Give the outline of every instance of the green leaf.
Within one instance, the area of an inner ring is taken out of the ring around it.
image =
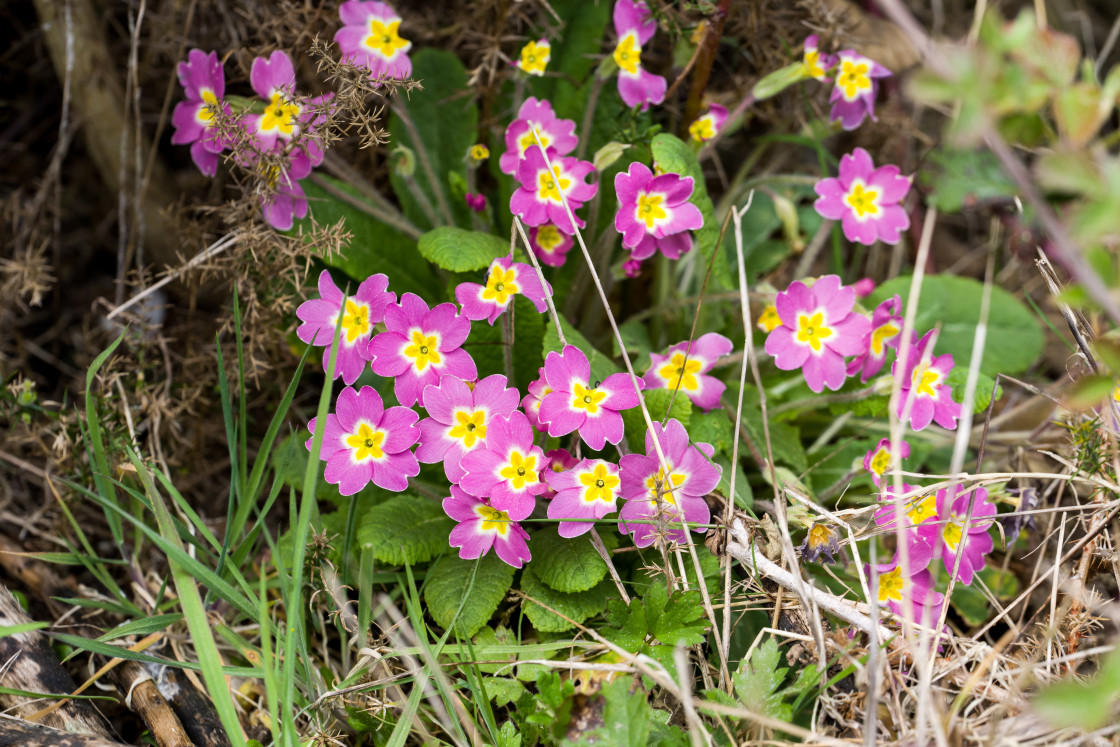
[[[627,678],[619,678],[605,683],[600,691],[604,700],[602,725],[582,732],[578,741],[564,740],[564,746],[593,744],[605,747],[652,747],[656,745],[685,745],[689,742],[683,731],[676,727],[667,726],[668,714],[653,708],[649,705],[646,693],[639,688],[631,693],[631,681]]]
[[[539,369],[543,362],[542,348],[545,336],[545,324],[552,326],[547,317],[536,310],[532,303],[521,294],[513,298],[513,345],[511,356],[514,378],[508,383],[523,392],[527,389],[528,384],[538,378]],[[480,379],[493,374],[506,375],[504,330],[507,321],[503,315],[492,327],[484,321],[473,322],[471,333],[463,346],[476,362]]]
[[[454,621],[456,630],[463,636],[470,637],[483,627],[493,614],[512,585],[515,569],[501,561],[494,553],[489,553],[478,560],[464,560],[453,554],[441,556],[429,569],[427,583],[424,590],[424,598],[432,618],[446,630]]]
[[[788,722],[792,716],[792,708],[784,703],[780,689],[785,679],[787,668],[782,667],[782,654],[776,641],[772,638],[768,638],[754,650],[750,659],[742,662],[733,678],[735,693],[745,707],[753,711]]]
[[[687,429],[690,422],[692,411],[692,403],[683,391],[677,391],[674,396],[673,390],[659,388],[646,390],[642,394],[652,422],[666,422],[667,418],[677,419]],[[629,445],[632,450],[644,452],[644,440],[646,431],[645,421],[640,408],[636,407],[621,412]]]
[[[655,580],[650,586],[644,598],[647,620],[650,632],[662,643],[674,646],[679,644],[691,646],[701,643],[709,626],[706,618],[700,591],[694,589],[686,591],[677,591],[670,597],[665,586]]]
[[[774,461],[787,464],[799,473],[803,472],[809,467],[798,429],[786,423],[771,420],[769,424],[770,443],[772,448]],[[754,404],[744,404],[741,421],[759,452],[765,459],[766,455],[766,443],[761,410]]]
[[[587,536],[566,539],[548,530],[534,537],[532,550],[535,570],[538,579],[556,591],[568,593],[587,591],[601,582],[607,576],[607,567]],[[611,545],[618,546],[615,534],[604,534],[603,539],[609,552]]]
[[[591,382],[601,381],[611,374],[616,373],[620,370],[607,355],[592,346],[590,342],[563,317],[559,317],[566,342],[582,350],[589,360],[591,375]],[[553,323],[549,322],[546,328],[543,344],[543,350],[546,356],[550,352],[562,352],[564,346],[560,342],[559,336]]]
[[[991,603],[978,584],[970,585],[956,584],[950,602],[954,609],[972,626],[983,625],[991,616],[993,611]],[[1018,595],[1020,588],[1019,580],[1011,572],[1004,572],[997,568],[987,568],[977,573],[978,577],[997,599],[1006,601]]]
[[[500,728],[497,734],[495,734],[495,747],[520,747],[522,742],[521,734],[517,731],[516,726],[513,721],[506,721]]]
[[[628,605],[619,599],[610,599],[605,615],[608,625],[601,629],[601,634],[607,639],[630,652],[637,653],[643,645],[648,631],[648,626],[644,604],[641,599],[634,597]]]
[[[360,520],[356,535],[359,545],[372,547],[376,559],[381,562],[396,565],[408,564],[412,565],[428,561],[446,548],[449,533],[455,524],[443,511],[436,501],[405,493],[369,509]]]
[[[696,412],[692,413],[687,426],[690,439],[693,443],[707,443],[713,446],[717,452],[723,452],[730,455],[733,447],[733,424],[727,412],[718,408],[708,412]]]
[[[978,373],[978,377],[973,405],[973,413],[983,412],[990,404],[995,383],[994,379],[982,373]],[[956,365],[946,378],[946,384],[952,388],[953,401],[962,401],[967,381],[968,369]],[[1002,388],[996,392],[996,400],[1002,395]]]
[[[526,688],[518,680],[507,677],[490,677],[483,678],[484,687],[490,699],[499,707],[515,702],[526,692]]]
[[[489,233],[466,230],[450,226],[440,226],[422,235],[418,243],[419,252],[423,257],[441,268],[454,272],[475,272],[485,270],[495,258],[509,255],[509,243]]]
[[[537,565],[531,564],[524,569],[521,579],[521,589],[531,600],[525,600],[522,607],[529,620],[538,631],[550,633],[560,632],[574,628],[575,625],[532,601],[536,600],[564,615],[576,623],[581,623],[604,610],[610,597],[618,595],[612,581],[606,580],[589,590],[575,593],[558,592],[542,582],[533,570]]]
[[[940,275],[924,277],[915,327],[920,334],[939,325],[940,331],[933,355],[953,354],[955,366],[968,369],[976,327],[980,319],[980,309],[984,284],[971,278]],[[998,286],[991,289],[991,301],[985,347],[980,371],[991,378],[998,373],[1014,374],[1022,371],[1034,363],[1042,353],[1044,338],[1035,315],[1012,295]],[[898,293],[905,308],[912,280],[908,277],[899,277],[880,285],[866,301],[869,308]]]
[[[341,220],[352,237],[344,253],[322,258],[325,263],[360,281],[376,273],[388,275],[393,290],[398,293],[411,292],[425,298],[432,298],[439,294],[441,286],[430,265],[418,253],[415,241],[404,234],[336,196],[309,178],[301,182],[309,201],[311,216],[322,226],[332,225]],[[320,180],[333,190],[348,193],[360,200],[359,192],[345,183],[324,175],[317,175],[315,180]],[[310,218],[298,222],[306,231],[310,226]],[[351,289],[358,288],[355,282]]]
[[[919,181],[929,192],[929,204],[944,212],[951,213],[958,212],[967,207],[975,207],[984,201],[1010,199],[1018,193],[1016,186],[1006,175],[995,155],[986,149],[970,150],[960,150],[945,147],[932,150],[926,165],[918,174]]]
[[[1064,680],[1049,686],[1041,692],[1033,700],[1034,709],[1056,728],[1077,728],[1086,732],[1095,730],[1109,721],[1120,693],[1120,649],[1111,652],[1103,661],[1097,676],[1086,682]]]
[[[411,92],[406,102],[397,98],[393,106],[405,108],[420,138],[418,144],[395,110],[390,118],[389,129],[392,134],[392,145],[401,144],[413,150],[417,156],[417,165],[413,178],[439,213],[439,191],[446,201],[451,172],[456,172],[465,180],[467,151],[477,135],[478,112],[474,97],[463,94],[470,90],[466,69],[454,53],[426,46],[411,56],[413,67],[412,77],[422,82],[423,90]],[[419,226],[431,225],[428,218],[410,189],[405,178],[390,169],[390,178],[406,216]],[[462,201],[449,201],[449,207],[460,225],[470,225],[471,212]],[[437,183],[432,185],[425,169],[421,152],[429,158]]]
[[[668,133],[660,133],[652,138],[651,147],[654,160],[662,170],[694,178],[694,190],[690,200],[700,211],[704,219],[704,226],[695,233],[697,248],[704,260],[701,272],[706,272],[709,260],[715,255],[711,278],[720,286],[727,288],[735,287],[726,255],[716,251],[721,228],[715,216],[714,207],[707,192],[703,171],[692,148],[677,137]]]

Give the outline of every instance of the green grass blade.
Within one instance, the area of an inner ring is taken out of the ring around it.
[[[128,329],[126,329],[100,354],[96,357],[87,371],[85,389],[86,426],[88,430],[89,446],[87,450],[93,469],[93,475],[96,488],[108,500],[116,502],[116,493],[109,479],[111,473],[108,458],[102,436],[99,418],[97,412],[97,401],[91,392],[93,380],[100,369],[121,343]],[[118,548],[123,545],[122,525],[119,519],[107,515],[107,520]]]

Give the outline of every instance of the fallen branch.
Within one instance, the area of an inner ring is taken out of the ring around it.
[[[129,747],[121,743],[107,739],[100,736],[76,734],[52,728],[39,724],[0,717],[0,747]]]

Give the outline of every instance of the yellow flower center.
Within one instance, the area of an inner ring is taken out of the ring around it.
[[[656,221],[666,219],[667,213],[661,206],[665,199],[663,195],[657,194],[649,194],[641,193],[639,195],[636,210],[636,216],[639,221],[644,221],[646,225],[647,229],[653,229]]]
[[[216,95],[210,88],[201,89],[201,98],[204,105],[200,106],[196,114],[197,120],[204,124],[209,124],[213,119],[214,115],[219,109],[219,103]]]
[[[539,136],[540,145],[543,149],[547,149],[550,143],[550,139],[541,131],[531,127],[529,131],[519,139],[518,143],[520,155],[523,156],[528,148],[537,144],[537,139]],[[534,136],[534,129],[536,132],[536,136]]]
[[[490,154],[489,150],[486,145],[476,144],[471,146],[469,153],[471,158],[476,161],[481,161],[487,159]]]
[[[341,323],[342,329],[347,343],[352,344],[361,336],[368,336],[371,328],[369,317],[369,309],[367,305],[356,302],[348,298],[345,302],[343,317]]]
[[[670,484],[666,484],[666,479],[663,467],[659,467],[657,475],[648,477],[645,484],[649,490],[651,503],[656,504],[659,499],[664,502],[673,505],[677,505],[672,492],[684,482],[685,476],[670,472],[669,477]]]
[[[905,584],[900,567],[893,570],[883,574],[879,578],[878,597],[879,603],[885,603],[891,600],[898,601],[902,601],[902,592]]]
[[[620,40],[613,53],[613,58],[619,68],[632,75],[637,74],[641,61],[641,47],[635,35],[631,33],[626,35]]]
[[[396,20],[386,24],[377,19],[370,19],[370,33],[364,41],[365,45],[385,58],[390,59],[394,58],[399,51],[409,46],[409,42],[401,38],[398,33],[400,21]]]
[[[481,530],[484,532],[496,532],[503,536],[508,532],[511,522],[507,513],[488,506],[479,505],[475,509],[476,513],[482,518]]]
[[[820,55],[819,50],[814,49],[810,49],[805,51],[803,63],[805,74],[811,77],[818,79],[823,78],[825,71],[820,65]]]
[[[346,444],[355,450],[354,457],[358,462],[369,458],[381,459],[385,456],[381,446],[386,434],[381,431],[374,431],[367,423],[361,423],[357,432],[346,438]]]
[[[524,457],[515,450],[511,455],[509,464],[499,472],[500,476],[510,481],[514,490],[522,490],[526,484],[538,482],[538,474],[535,467],[536,457],[532,456]]]
[[[944,526],[942,533],[943,540],[948,548],[955,553],[963,535],[963,527],[953,519]]]
[[[584,472],[579,475],[579,480],[586,488],[582,498],[589,503],[600,501],[610,503],[614,497],[614,489],[620,484],[620,478],[609,473],[605,465],[598,463],[592,472]]]
[[[834,335],[834,330],[824,325],[823,312],[819,312],[811,316],[804,314],[799,314],[799,327],[797,335],[798,342],[808,343],[815,352],[821,349],[822,341]]]
[[[907,513],[907,515],[913,525],[918,525],[932,518],[936,517],[937,512],[935,495],[929,495],[916,502],[913,506]]]
[[[808,531],[807,543],[809,548],[815,550],[822,547],[831,544],[833,536],[831,529],[826,524],[814,524]]]
[[[539,198],[542,200],[550,200],[558,203],[562,203],[561,191],[566,191],[571,184],[571,180],[563,177],[559,166],[553,166],[553,173],[551,174],[546,170],[541,172],[539,178]]]
[[[900,330],[897,326],[889,322],[882,325],[873,331],[870,342],[870,347],[874,355],[878,357],[882,355],[884,351],[884,343],[899,334]]]
[[[573,396],[572,407],[586,410],[589,414],[594,415],[598,413],[599,409],[599,403],[607,397],[607,392],[601,392],[591,388],[587,388],[576,382],[573,387]]]
[[[413,358],[416,369],[421,372],[429,365],[439,365],[442,359],[438,349],[439,341],[437,336],[426,337],[420,330],[414,330],[411,335],[412,344],[405,348],[404,353],[407,357]]]
[[[920,365],[914,369],[912,376],[912,387],[916,389],[919,395],[925,395],[935,399],[937,395],[936,389],[940,389],[941,385],[939,381],[940,376],[937,372],[929,370],[927,366]]]
[[[837,84],[842,90],[846,99],[853,100],[859,93],[871,90],[871,83],[868,64],[862,62],[856,63],[850,60],[843,60],[841,70],[837,78]]]
[[[758,320],[758,324],[764,331],[769,333],[782,324],[775,305],[771,304],[762,311]]]
[[[269,105],[261,119],[259,127],[261,131],[278,130],[280,134],[286,137],[291,137],[298,129],[298,116],[303,109],[295,102],[284,100],[281,94],[278,90],[272,94]]]
[[[700,142],[707,141],[715,136],[715,131],[713,121],[711,115],[705,115],[692,122],[689,127],[689,133],[693,140]]]
[[[848,204],[855,212],[857,218],[861,219],[868,215],[876,215],[879,211],[879,207],[876,202],[878,195],[876,191],[865,189],[861,183],[855,183],[845,199]]]
[[[563,236],[554,224],[547,224],[538,228],[536,240],[540,248],[546,252],[550,253],[558,247],[563,241]]]
[[[658,371],[659,375],[668,382],[668,388],[682,388],[689,391],[694,391],[698,389],[698,382],[696,375],[702,368],[702,363],[696,359],[685,360],[685,356],[679,352],[674,354],[671,360]]]
[[[493,300],[499,305],[503,306],[507,304],[512,296],[518,293],[519,289],[516,283],[516,273],[512,268],[504,269],[499,265],[493,265],[486,287],[482,294],[483,300]]]
[[[550,46],[546,44],[538,44],[534,41],[530,41],[521,49],[521,69],[527,73],[538,75],[543,75],[550,60]]]
[[[469,449],[473,447],[477,441],[486,437],[487,429],[485,422],[485,411],[479,410],[469,414],[464,411],[455,412],[456,425],[452,427],[448,433],[450,437],[463,440],[464,446]]]
[[[888,450],[884,447],[879,449],[873,457],[870,464],[872,471],[876,474],[881,476],[885,472],[889,465],[890,457]]]

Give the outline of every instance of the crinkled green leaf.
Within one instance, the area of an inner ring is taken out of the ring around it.
[[[517,680],[509,677],[495,677],[491,676],[483,678],[484,687],[491,700],[499,707],[515,702],[526,692],[524,685]]]
[[[502,725],[495,736],[495,747],[520,747],[522,742],[522,738],[513,721],[511,720]]]
[[[440,504],[430,499],[403,493],[367,511],[362,517],[356,531],[357,540],[360,545],[372,547],[376,560],[395,565],[426,562],[447,548],[448,536],[455,523],[444,513]]]
[[[564,747],[592,744],[607,747],[683,747],[689,744],[688,736],[678,727],[667,725],[669,713],[651,707],[645,692],[640,689],[632,691],[631,681],[626,677],[604,683],[601,692],[604,702],[602,726],[583,731],[577,741],[567,740],[563,742]]]
[[[556,591],[568,593],[585,591],[595,586],[605,578],[607,573],[606,565],[595,549],[588,535],[568,539],[550,531],[543,531],[534,536],[532,547],[535,573],[539,579]],[[609,551],[617,546],[616,534],[604,533],[602,538]]]
[[[787,668],[782,666],[783,660],[781,651],[776,641],[772,638],[766,638],[754,651],[749,661],[743,661],[733,678],[735,693],[745,707],[753,711],[788,722],[792,716],[792,708],[783,701],[781,687],[785,679]]]
[[[994,379],[982,373],[978,373],[973,408],[974,413],[983,412],[990,404],[995,383]],[[968,369],[957,365],[946,378],[946,385],[952,387],[952,399],[964,405],[962,401],[968,376]],[[1002,389],[996,392],[996,398],[1001,397]]]
[[[634,597],[628,605],[619,599],[610,599],[605,615],[608,625],[600,630],[603,636],[617,645],[633,653],[637,653],[644,643],[648,630],[644,604],[641,599]]]
[[[723,452],[730,455],[733,444],[733,424],[727,412],[718,408],[709,412],[693,412],[686,427],[692,443],[709,443],[719,452]]]
[[[997,158],[987,149],[963,150],[939,148],[932,151],[926,164],[918,175],[919,182],[929,191],[928,202],[943,212],[954,213],[994,199],[1009,199],[1018,193],[1016,186],[1004,172]]]
[[[670,597],[663,583],[654,582],[650,586],[644,598],[647,620],[650,632],[662,643],[670,645],[694,645],[702,642],[709,625],[705,615],[701,593],[695,589],[674,592]]]
[[[470,637],[483,627],[493,614],[512,585],[515,569],[503,562],[492,551],[478,560],[464,560],[453,554],[448,554],[441,557],[430,567],[424,597],[429,612],[434,620],[443,628],[449,627],[454,621],[460,635]],[[462,610],[456,620],[456,616],[461,604]]]
[[[576,623],[581,623],[605,610],[609,598],[618,594],[617,590],[611,580],[607,579],[587,591],[572,593],[559,592],[542,582],[535,572],[536,564],[528,564],[521,575],[521,589],[525,594],[564,615]],[[523,609],[530,622],[539,632],[560,632],[574,628],[574,624],[562,618],[530,600],[524,600]]]
[[[470,231],[451,226],[440,226],[422,235],[418,243],[419,252],[425,259],[442,268],[454,272],[472,272],[485,270],[495,258],[509,255],[510,249],[508,241],[498,238],[492,234],[478,231]]]
[[[675,393],[671,389],[646,389],[642,394],[652,422],[666,422],[666,418],[678,420],[687,429],[692,415],[692,404],[683,390]],[[632,451],[645,452],[644,442],[646,431],[645,421],[640,408],[632,408],[621,413],[622,415],[628,442]]]

